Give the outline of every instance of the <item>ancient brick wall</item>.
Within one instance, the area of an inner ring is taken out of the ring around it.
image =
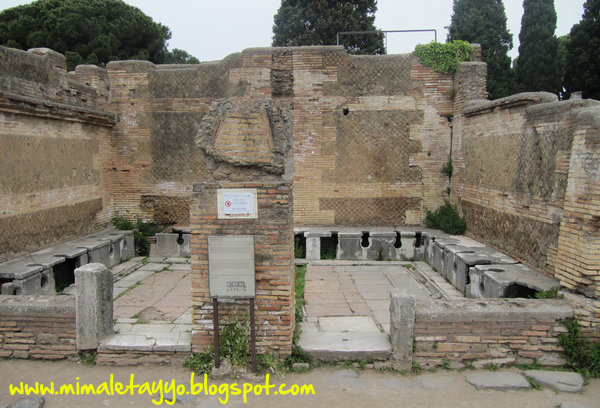
[[[450,140],[450,129],[448,118],[452,113],[451,98],[452,76],[438,74],[419,64],[413,55],[402,55],[379,57],[351,57],[340,49],[331,48],[327,51],[294,53],[293,67],[294,77],[294,139],[295,223],[300,226],[323,225],[336,226],[419,225],[422,217],[424,207],[434,208],[441,204],[445,182],[438,169],[446,159]]]
[[[483,95],[471,97],[478,76],[469,71],[457,74],[452,151],[455,172],[451,184],[453,201],[458,203],[468,225],[467,234],[491,245],[548,275],[557,278],[563,286],[575,291],[568,298],[585,330],[597,335],[600,331],[599,274],[600,268],[598,227],[599,202],[598,173],[600,163],[598,146],[600,102],[592,100],[571,100],[558,102],[554,95],[542,93],[524,93],[493,101],[480,100]]]
[[[291,147],[284,143],[288,133],[293,135],[293,163],[265,163],[264,169],[280,168],[294,178],[296,196],[294,214],[296,225],[419,225],[424,207],[435,208],[442,202],[446,181],[438,170],[446,159],[450,141],[449,118],[452,114],[452,76],[438,74],[419,64],[413,56],[350,57],[339,47],[297,47],[286,49],[249,49],[218,62],[189,66],[156,66],[143,62],[117,62],[108,64],[112,107],[121,117],[113,135],[115,211],[168,223],[188,222],[190,192],[193,181],[227,178],[236,152],[224,152],[215,165],[205,155],[226,145],[208,146],[203,143],[208,131],[231,131],[242,120],[252,120],[256,129],[244,128],[246,132],[260,131],[263,122],[272,128],[273,145],[268,147],[280,157]],[[250,100],[263,101],[264,110],[255,106],[238,118],[234,112]],[[242,164],[243,156],[234,160]]]
[[[466,104],[455,124],[453,156],[455,171],[452,181],[452,189],[467,220],[468,234],[500,249],[550,276],[554,275],[563,205],[566,192],[573,138],[577,124],[577,112],[582,106],[594,104],[594,101],[572,101],[556,102],[555,95],[539,93],[535,94],[520,94],[495,101],[482,101]]]
[[[573,311],[565,301],[531,300],[516,299],[506,300],[495,299],[493,300],[480,300],[448,301],[444,302],[425,300],[416,302],[414,331],[415,345],[413,361],[424,366],[441,366],[448,363],[460,368],[469,363],[480,367],[486,364],[506,365],[511,364],[526,364],[537,361],[544,365],[563,365],[565,361],[558,343],[558,336],[567,331],[560,320],[573,315]]]
[[[115,127],[113,134],[112,177],[114,181],[114,212],[133,217],[140,217],[164,224],[189,223],[189,207],[193,182],[212,179],[211,169],[207,169],[204,153],[196,143],[196,138],[204,117],[210,112],[211,104],[215,99],[238,95],[237,85],[229,86],[230,68],[240,63],[235,56],[225,61],[197,66],[156,66],[148,62],[136,61],[114,62],[107,65],[111,84],[111,107],[119,113],[121,120]]]
[[[97,67],[81,66],[74,72],[67,74],[64,56],[49,50],[37,49],[26,52],[0,47],[0,208],[0,261],[94,231],[108,221],[111,202],[110,183],[103,175],[110,156],[110,131],[117,119],[106,111],[108,104],[108,80],[105,70]]]
[[[0,296],[0,358],[26,358],[51,360],[68,359],[78,359],[78,354],[76,343],[76,309],[74,296],[27,297],[23,296]]]
[[[575,123],[569,166],[568,178],[564,200],[563,214],[558,242],[558,249],[555,264],[556,277],[560,280],[562,285],[595,299],[593,312],[596,320],[596,328],[600,333],[600,272],[600,104],[596,100],[594,105],[576,112]]]

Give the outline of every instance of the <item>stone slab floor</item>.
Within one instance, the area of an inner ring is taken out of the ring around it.
[[[388,336],[390,328],[390,289],[402,288],[419,299],[428,298],[432,295],[414,278],[406,267],[411,262],[389,262],[373,263],[341,261],[319,261],[308,264],[305,289],[306,308],[306,319],[301,324],[302,330],[300,344],[306,351],[323,360],[357,359],[366,358],[386,360],[392,351]],[[116,350],[135,349],[149,351],[191,351],[191,266],[188,259],[180,258],[159,259],[155,258],[135,258],[112,269],[114,280],[114,314],[116,335],[104,343],[108,349]]]
[[[307,268],[305,290],[305,322],[301,322],[300,346],[312,356],[325,361],[348,360],[366,358],[386,360],[392,351],[388,336],[390,329],[390,289],[401,288],[419,299],[430,298],[431,294],[414,278],[406,266],[412,267],[411,262],[395,262],[367,263],[340,261],[320,261],[309,264]]]
[[[135,258],[112,269],[114,279],[113,302],[113,313],[117,335],[107,341],[106,347],[113,350],[130,349],[165,351],[191,351],[191,345],[191,266],[188,259],[178,258],[161,259],[147,258]]]

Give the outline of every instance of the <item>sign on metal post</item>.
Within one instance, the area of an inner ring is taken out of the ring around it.
[[[254,237],[245,235],[232,235],[228,236],[212,236],[208,237],[209,283],[210,296],[213,298],[244,298],[255,297],[255,274],[254,251]]]

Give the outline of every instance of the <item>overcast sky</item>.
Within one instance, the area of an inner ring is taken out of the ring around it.
[[[169,49],[178,48],[184,50],[202,61],[219,60],[230,54],[252,47],[269,47],[272,41],[273,17],[281,4],[280,0],[126,0],[125,2],[139,8],[156,21],[168,26],[172,32],[172,38],[169,42]],[[389,30],[437,29],[438,42],[446,41],[447,31],[444,27],[449,26],[453,0],[379,0],[375,23],[378,29]],[[561,36],[569,33],[572,26],[581,20],[584,0],[554,0],[558,18],[556,35]],[[388,54],[411,52],[417,43],[428,43],[434,39],[434,33],[413,34],[400,33],[388,35]],[[514,38],[514,47],[510,54],[513,59],[518,53],[518,37],[523,10],[521,0],[504,0],[509,30]],[[29,0],[0,0],[0,10],[32,2]]]

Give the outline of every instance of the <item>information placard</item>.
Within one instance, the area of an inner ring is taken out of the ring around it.
[[[254,251],[254,237],[246,235],[233,235],[228,236],[208,236],[208,243],[209,277],[209,290],[211,298],[246,298],[255,296],[255,274]]]
[[[217,191],[218,199],[218,219],[241,219],[245,218],[254,219],[258,218],[257,205],[257,194],[256,189],[220,189]]]

